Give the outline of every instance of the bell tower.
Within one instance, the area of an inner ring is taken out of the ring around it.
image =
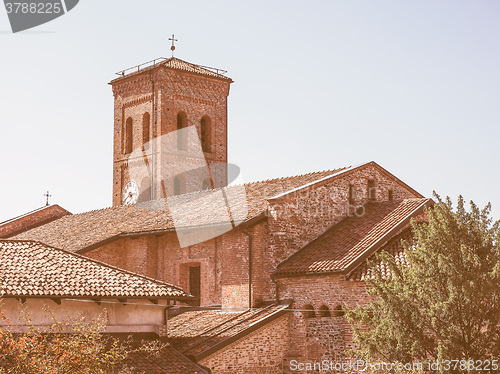
[[[207,189],[227,186],[227,99],[232,79],[224,75],[226,71],[193,64],[173,57],[158,59],[118,72],[119,77],[111,81],[114,98],[114,145],[113,168],[113,205],[117,205],[158,199],[174,195]]]

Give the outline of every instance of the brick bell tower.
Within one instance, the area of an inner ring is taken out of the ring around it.
[[[113,170],[113,205],[119,205],[158,199],[174,195],[223,186],[227,185],[227,99],[232,79],[224,75],[225,71],[193,64],[173,57],[168,59],[160,58],[117,73],[119,77],[111,81],[114,98],[114,147]]]

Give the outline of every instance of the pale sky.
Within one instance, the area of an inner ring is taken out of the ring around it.
[[[401,1],[331,1],[260,1],[82,0],[71,12],[51,22],[25,32],[12,35],[5,10],[0,8],[0,73],[1,185],[0,222],[44,205],[47,189],[52,195],[51,201],[75,213],[111,206],[112,189],[113,98],[109,82],[117,71],[161,56],[170,57],[168,37],[174,32],[178,40],[175,56],[193,63],[225,69],[233,80],[229,97],[229,161],[240,166],[246,182],[347,166],[373,160],[429,198],[433,190],[456,199],[458,193],[482,206],[491,200],[496,218],[500,218],[499,170],[500,102],[500,4],[497,0]]]

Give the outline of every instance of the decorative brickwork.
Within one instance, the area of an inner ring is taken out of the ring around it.
[[[227,163],[227,99],[231,80],[218,74],[204,73],[198,68],[182,69],[183,66],[192,65],[176,59],[164,64],[160,64],[117,79],[111,82],[115,99],[114,108],[114,162],[113,185],[113,205],[121,205],[122,188],[129,179],[128,167],[133,167],[127,161],[127,153],[126,144],[128,136],[126,129],[127,120],[132,123],[130,138],[132,150],[144,145],[144,115],[148,113],[150,120],[150,139],[178,130],[178,114],[182,113],[184,120],[182,127],[195,126],[201,135],[201,121],[204,116],[210,119],[210,137],[211,141],[209,152],[203,153],[207,162]],[[153,199],[174,195],[173,176],[161,186],[160,181],[153,181]],[[212,182],[215,187],[225,186],[227,182],[226,169],[219,168],[212,172]],[[204,189],[202,180],[189,178],[186,182],[186,192]],[[156,149],[154,158],[158,159],[156,172],[157,177],[162,167],[162,149]],[[143,149],[149,157],[153,149]],[[179,149],[181,158],[184,153]],[[135,181],[140,185],[142,181]]]

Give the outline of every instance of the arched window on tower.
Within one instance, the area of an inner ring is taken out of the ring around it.
[[[151,185],[150,178],[148,177],[144,177],[141,182],[140,187],[140,194],[139,192],[138,202],[145,202],[151,200]]]
[[[206,116],[203,116],[200,122],[201,124],[201,143],[203,152],[211,152],[211,120],[209,116],[205,115]]]
[[[183,177],[179,175],[174,178],[174,195],[180,195],[185,193],[185,189],[186,185],[184,177]]]
[[[177,145],[178,149],[182,150],[186,150],[187,148],[187,141],[186,134],[182,131],[177,131]],[[185,113],[180,111],[177,115],[177,130],[180,130],[187,127],[187,117]]]
[[[304,318],[315,318],[316,316],[314,308],[312,305],[308,305],[304,306],[303,314]]]
[[[150,114],[147,112],[143,114],[143,144],[146,145],[150,140]]]
[[[133,144],[133,127],[132,118],[130,117],[126,119],[125,132],[125,141],[124,154],[128,154],[132,152]]]

